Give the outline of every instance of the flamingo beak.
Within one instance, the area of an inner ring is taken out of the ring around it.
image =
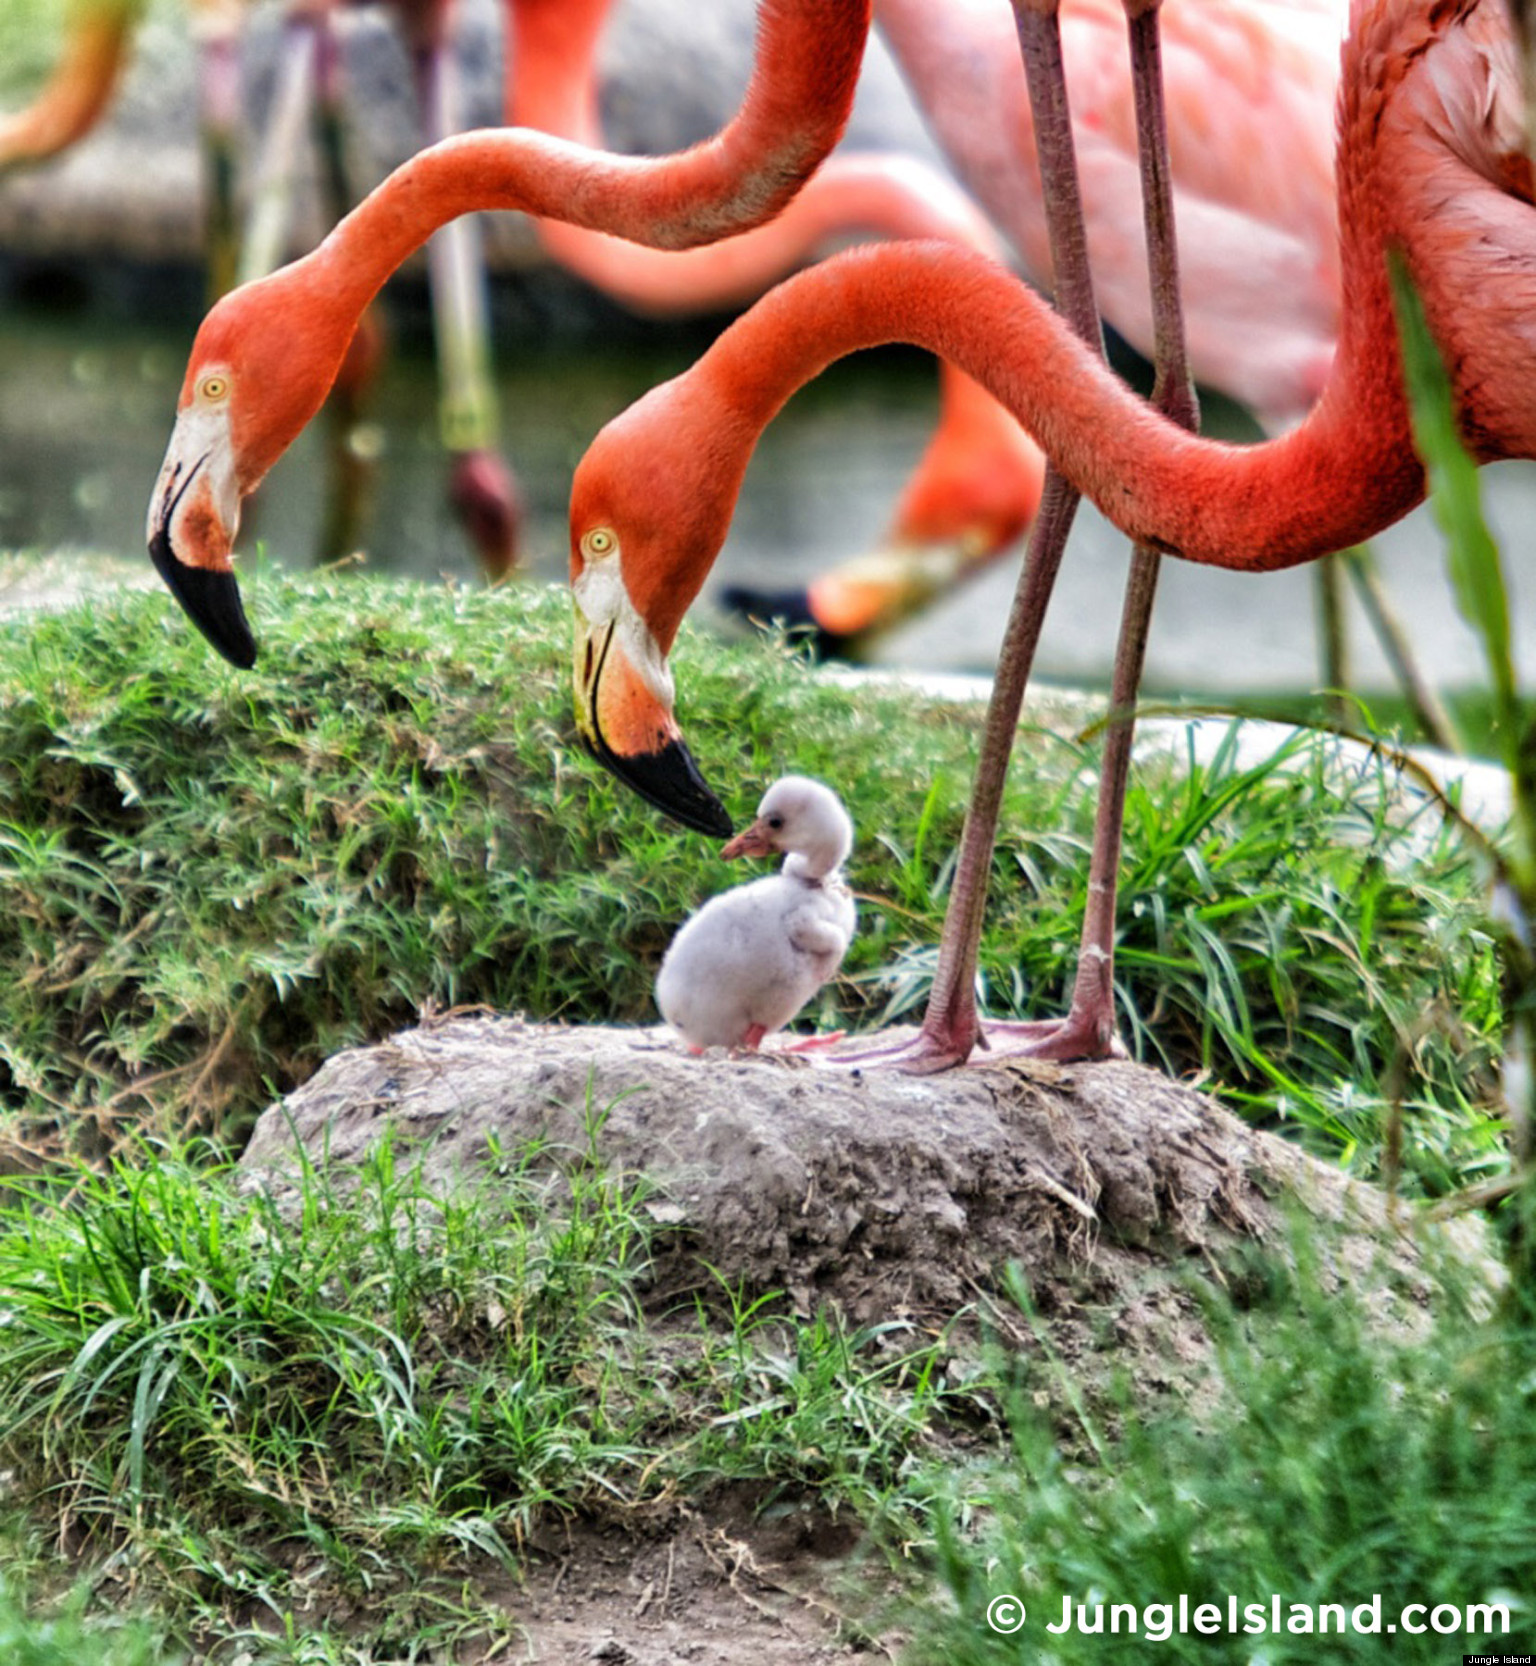
[[[772,832],[763,820],[757,819],[723,847],[721,854],[724,858],[731,859],[747,856],[765,856],[773,854],[779,847],[774,843]]]
[[[187,410],[178,418],[151,501],[147,523],[148,548],[158,572],[191,621],[223,656],[242,669],[253,666],[257,647],[244,612],[232,564],[232,544],[239,523],[240,495],[229,450],[227,423],[211,421],[207,412]]]
[[[621,638],[620,624],[612,620],[594,627],[577,608],[573,672],[578,730],[591,755],[646,800],[688,828],[718,838],[730,837],[733,825],[721,802],[705,783],[673,717],[670,698],[664,698],[642,672]]]

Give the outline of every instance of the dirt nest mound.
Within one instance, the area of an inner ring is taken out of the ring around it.
[[[903,1316],[941,1322],[971,1304],[1027,1338],[1016,1308],[994,1301],[1002,1268],[1016,1262],[1066,1356],[1111,1350],[1122,1367],[1140,1354],[1152,1384],[1172,1382],[1205,1357],[1205,1333],[1186,1275],[1197,1267],[1237,1291],[1287,1248],[1287,1219],[1296,1210],[1327,1226],[1324,1277],[1381,1292],[1384,1321],[1411,1325],[1435,1292],[1421,1240],[1384,1195],[1251,1128],[1200,1094],[1130,1062],[1063,1068],[1002,1061],[924,1078],[780,1055],[693,1058],[663,1029],[562,1027],[473,1014],[447,1017],[334,1058],[308,1083],[262,1116],[243,1162],[250,1175],[280,1193],[293,1182],[297,1141],[335,1177],[358,1164],[388,1126],[399,1160],[420,1161],[429,1186],[461,1185],[534,1142],[547,1169],[590,1158],[646,1179],[649,1211],[660,1224],[652,1294],[659,1305],[711,1281],[706,1264],[752,1292],[782,1291],[802,1312],[830,1299],[859,1322]],[[1495,1276],[1480,1233],[1468,1221],[1437,1235],[1455,1257]]]

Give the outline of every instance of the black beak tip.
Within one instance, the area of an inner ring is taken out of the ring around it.
[[[585,741],[593,756],[641,797],[687,828],[721,840],[731,837],[735,829],[723,805],[703,779],[688,749],[679,741],[670,742],[658,752],[621,756],[601,742]]]
[[[232,573],[211,571],[186,565],[174,555],[167,532],[161,528],[151,539],[148,547],[157,570],[186,615],[220,654],[240,669],[250,669],[256,661],[257,647],[242,606],[238,584]]]

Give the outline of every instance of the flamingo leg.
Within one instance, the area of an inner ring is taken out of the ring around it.
[[[1418,668],[1402,625],[1385,592],[1371,546],[1360,545],[1340,553],[1336,558],[1350,579],[1378,641],[1415,718],[1432,745],[1448,752],[1461,754],[1465,749],[1455,723],[1442,701]]]
[[[1134,716],[1161,562],[1158,551],[1138,545],[1132,557],[1115,660],[1079,960],[1068,1013],[1064,1019],[1035,1024],[994,1026],[994,1034],[1009,1038],[1008,1051],[1061,1060],[1104,1057],[1122,1050],[1115,1034],[1113,973],[1116,906],[1125,800],[1134,735]],[[1191,429],[1198,427],[1198,406],[1187,363],[1180,296],[1157,13],[1162,0],[1126,0],[1151,286],[1155,349],[1154,404],[1178,424]]]
[[[217,0],[203,0],[194,10],[192,25],[198,48],[199,126],[205,188],[205,245],[208,301],[210,305],[235,285],[239,254],[240,235],[236,193],[236,160],[241,107],[239,40],[242,19],[236,6]]]
[[[1134,716],[1161,562],[1159,553],[1146,545],[1133,551],[1116,651],[1079,960],[1067,1017],[1038,1024],[994,1026],[994,1035],[1009,1038],[1008,1051],[1061,1060],[1104,1057],[1122,1050],[1115,1034],[1113,974],[1116,905],[1126,791],[1134,736]],[[1180,295],[1158,24],[1159,0],[1125,0],[1129,29],[1155,340],[1155,384],[1151,401],[1171,419],[1192,430],[1198,426],[1198,406],[1187,362]]]
[[[887,1059],[914,1073],[936,1072],[964,1062],[977,1045],[988,1045],[976,1004],[975,983],[988,880],[1008,765],[1036,648],[1080,496],[1053,469],[1047,468],[1039,512],[1026,547],[1025,561],[1001,646],[952,885],[933,986],[920,1032],[910,1044],[841,1057]],[[1102,336],[1087,255],[1087,240],[1067,97],[1057,0],[1013,0],[1034,121],[1055,276],[1056,304],[1076,332],[1102,351]]]
[[[315,552],[320,563],[339,561],[354,551],[369,517],[376,466],[376,449],[364,443],[366,406],[386,346],[381,306],[374,302],[365,310],[325,405],[329,454],[327,503]],[[332,224],[340,220],[355,204],[347,167],[342,81],[338,45],[329,9],[320,11],[315,20],[319,43],[314,123],[321,167],[320,179],[324,213]]]
[[[450,456],[449,496],[489,578],[505,577],[517,565],[522,501],[512,474],[495,448],[498,413],[491,368],[490,338],[482,235],[478,217],[467,215],[444,224],[428,242],[427,257],[440,381],[439,412],[444,445]],[[458,66],[451,44],[452,0],[438,0],[419,29],[413,50],[419,99],[427,143],[434,143],[463,129]]]
[[[322,18],[298,12],[287,19],[266,126],[256,163],[236,273],[237,285],[274,272],[288,256],[298,156],[320,70]]]
[[[1117,884],[1134,715],[1160,566],[1158,552],[1139,546],[1133,554],[1116,653],[1081,948],[1069,1011],[1063,1019],[1024,1024],[982,1024],[973,996],[985,895],[1007,762],[1038,635],[1077,497],[1072,493],[1060,527],[1046,525],[1058,481],[1048,474],[1046,496],[1002,649],[929,1007],[916,1041],[886,1053],[908,1071],[931,1072],[964,1062],[977,1044],[996,1052],[1065,1060],[1104,1057],[1118,1051],[1113,1011],[1113,957]],[[1199,417],[1184,346],[1156,0],[1125,0],[1129,27],[1156,343],[1155,404],[1174,419],[1193,429]],[[1080,208],[1070,224],[1078,192],[1060,61],[1056,6],[1014,0],[1035,118],[1046,201],[1067,219],[1059,243],[1052,223],[1059,295],[1063,280],[1063,251],[1093,304]],[[1076,329],[1087,334],[1076,311],[1067,311]]]
[[[1316,612],[1320,652],[1319,671],[1325,699],[1326,716],[1331,723],[1341,724],[1347,720],[1348,691],[1352,681],[1345,607],[1344,571],[1337,557],[1330,555],[1318,562],[1314,579]]]

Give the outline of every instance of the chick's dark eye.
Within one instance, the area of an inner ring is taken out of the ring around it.
[[[783,817],[775,814],[767,818],[767,824],[771,830],[777,831],[783,828]]]

